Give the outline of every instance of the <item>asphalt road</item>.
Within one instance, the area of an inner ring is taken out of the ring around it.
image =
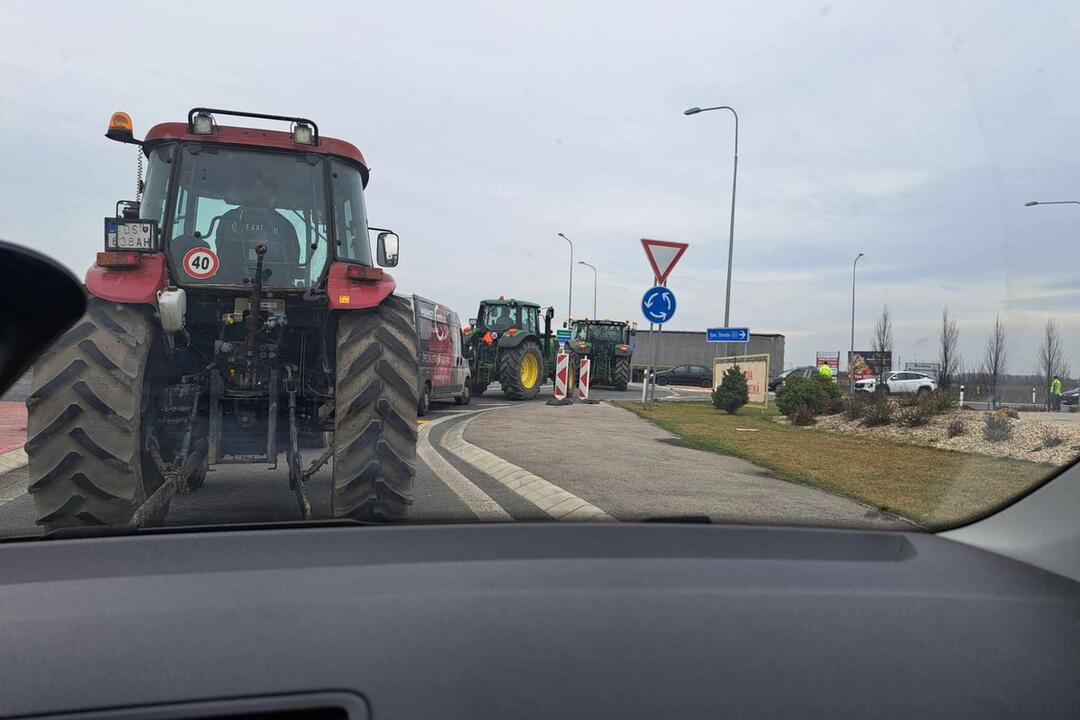
[[[543,388],[539,399],[526,403],[506,401],[497,388],[466,406],[435,402],[428,416],[420,420],[417,469],[411,518],[418,522],[536,520],[579,520],[600,521],[676,515],[708,515],[718,520],[790,522],[814,524],[900,526],[902,522],[837,496],[772,478],[768,472],[743,461],[681,447],[676,437],[610,404],[553,407],[543,401],[551,397],[551,386]],[[276,470],[263,465],[223,466],[212,468],[201,490],[172,498],[166,525],[294,521],[301,518],[282,457]],[[26,467],[0,473],[0,535],[35,533],[33,500],[26,492]],[[308,484],[314,517],[329,517],[330,470],[326,466]],[[704,399],[708,392],[690,388],[658,388],[657,398],[666,401]],[[622,392],[595,388],[591,394],[597,400],[640,398],[640,384]]]

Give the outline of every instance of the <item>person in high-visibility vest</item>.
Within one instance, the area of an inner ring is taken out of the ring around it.
[[[831,381],[832,377],[832,373],[831,368],[827,363],[823,363],[818,370],[819,377]]]
[[[1050,385],[1049,391],[1051,402],[1051,410],[1056,411],[1061,411],[1062,382],[1060,378],[1055,375]]]

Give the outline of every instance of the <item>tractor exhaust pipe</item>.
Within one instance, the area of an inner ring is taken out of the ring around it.
[[[262,289],[263,275],[263,261],[268,248],[266,244],[261,243],[256,247],[257,261],[251,296],[245,341],[245,351],[249,360],[254,357],[256,337],[259,325]]]

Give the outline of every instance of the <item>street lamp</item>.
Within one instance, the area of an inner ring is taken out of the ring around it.
[[[1025,207],[1030,207],[1038,205],[1045,205],[1068,204],[1075,204],[1080,205],[1080,201],[1072,200],[1070,201],[1030,201],[1025,203]]]
[[[568,308],[567,323],[572,319],[572,299],[573,277],[573,266],[574,262],[573,257],[573,242],[561,232],[557,234],[570,244],[569,283]]]
[[[734,156],[732,190],[729,233],[729,245],[727,275],[727,282],[725,300],[724,327],[730,327],[730,304],[732,269],[735,214],[735,206],[738,159],[738,116],[735,110],[729,106],[717,106],[706,108],[693,107],[684,111],[684,115],[689,116],[704,112],[716,110],[726,110],[731,112],[734,117]]]
[[[597,312],[597,281],[598,275],[596,267],[584,261],[578,261],[578,264],[586,266],[592,269],[594,273],[594,297],[593,320],[598,319]]]
[[[860,252],[856,257],[853,263],[852,296],[851,331],[850,347],[848,363],[849,392],[853,392],[854,378],[852,371],[851,364],[854,352],[855,305],[855,275],[858,260],[865,255]]]

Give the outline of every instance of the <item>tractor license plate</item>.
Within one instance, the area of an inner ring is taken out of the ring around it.
[[[110,251],[126,250],[151,251],[156,249],[156,223],[146,220],[125,220],[114,218],[105,218],[105,250]]]

